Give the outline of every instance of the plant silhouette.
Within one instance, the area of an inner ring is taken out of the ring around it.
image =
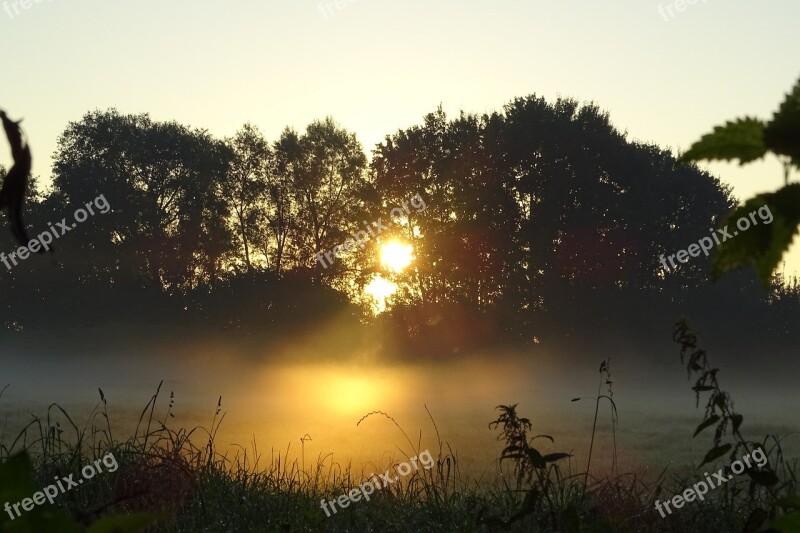
[[[8,208],[11,231],[18,243],[22,246],[27,246],[29,241],[21,215],[30,175],[32,159],[30,149],[27,142],[23,142],[21,129],[19,125],[21,121],[13,121],[9,119],[4,111],[0,111],[0,118],[11,148],[14,164],[4,178],[2,188],[0,192],[0,208]],[[40,254],[44,251],[40,249]]]

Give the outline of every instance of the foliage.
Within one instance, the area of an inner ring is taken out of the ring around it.
[[[756,207],[768,205],[775,219],[771,225],[761,225],[746,232],[734,239],[721,244],[714,252],[713,273],[715,277],[749,263],[754,264],[761,280],[766,284],[797,233],[800,222],[800,186],[788,183],[790,168],[800,169],[800,79],[781,104],[768,123],[755,118],[740,119],[715,128],[713,132],[705,135],[691,147],[680,159],[685,162],[705,160],[738,160],[741,165],[760,159],[769,153],[775,154],[783,162],[785,186],[775,192],[758,195],[748,200],[725,219],[722,225],[731,225]]]
[[[513,460],[518,491],[526,483],[525,496],[519,510],[505,522],[506,527],[530,514],[537,513],[542,505],[548,510],[541,525],[545,527],[549,521],[555,529],[559,521],[557,514],[556,489],[562,478],[557,462],[572,456],[570,453],[558,452],[543,454],[536,448],[531,445],[533,441],[540,438],[553,441],[552,436],[541,434],[528,438],[528,432],[533,428],[529,419],[518,417],[516,410],[517,404],[497,406],[500,413],[499,417],[489,424],[490,429],[501,427],[501,434],[496,438],[505,442],[505,447],[501,453],[501,460]]]
[[[775,515],[774,506],[789,507],[786,502],[794,502],[796,497],[792,496],[788,499],[779,500],[779,491],[795,491],[797,487],[793,479],[785,479],[781,482],[774,466],[770,466],[769,460],[776,450],[778,458],[782,457],[779,442],[773,438],[775,445],[770,451],[766,448],[769,436],[764,438],[763,442],[747,440],[742,433],[743,416],[736,412],[731,396],[728,392],[721,389],[717,377],[720,369],[710,365],[706,351],[697,346],[697,337],[689,328],[684,318],[676,323],[673,333],[673,338],[681,347],[681,362],[686,365],[688,378],[697,377],[692,389],[695,393],[698,407],[702,393],[709,393],[703,420],[694,432],[693,438],[708,428],[714,427],[713,447],[706,453],[698,468],[714,462],[727,455],[731,464],[745,453],[750,454],[755,450],[759,450],[767,460],[767,465],[749,468],[744,471],[750,479],[748,492],[751,499],[758,488],[768,493],[773,508],[769,511],[762,509],[755,509],[750,517],[748,531],[754,531],[770,517]],[[779,530],[792,532],[800,530],[789,526],[793,521],[800,520],[800,513],[789,513],[773,521],[770,526]],[[722,442],[729,432],[734,442]],[[726,473],[732,477],[730,466],[725,466]]]
[[[268,237],[268,180],[274,165],[274,155],[266,140],[256,126],[247,123],[230,139],[226,139],[226,144],[230,147],[233,157],[220,185],[220,193],[233,215],[231,224],[236,228],[233,232],[242,248],[243,262],[246,271],[252,271],[254,261],[251,256],[253,248],[267,241]],[[264,260],[268,262],[272,256],[264,249]]]

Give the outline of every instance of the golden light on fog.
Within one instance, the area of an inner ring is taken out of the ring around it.
[[[379,313],[385,311],[386,307],[386,300],[396,292],[398,287],[396,284],[386,279],[379,275],[375,275],[371,281],[364,288],[364,293],[372,297],[374,302],[372,306],[374,312]]]
[[[411,380],[414,376],[404,369],[393,369],[393,373],[386,371],[386,367],[369,368],[347,364],[329,364],[316,363],[294,365],[284,368],[271,367],[265,370],[260,389],[270,391],[255,396],[253,401],[257,404],[269,398],[268,407],[299,420],[317,419],[322,415],[326,421],[332,416],[338,421],[344,419],[353,423],[370,411],[396,408],[398,399],[402,397],[403,388],[399,390],[393,385],[399,377]],[[308,431],[308,427],[302,426],[303,431]]]
[[[405,244],[398,241],[389,241],[381,246],[380,255],[381,253],[381,264],[391,271],[398,273],[403,271],[413,261],[413,247],[409,244]]]
[[[344,376],[338,375],[330,378],[324,388],[323,395],[328,398],[328,405],[330,409],[341,415],[358,416],[374,409],[376,404],[384,400],[384,396],[379,385],[365,377]]]

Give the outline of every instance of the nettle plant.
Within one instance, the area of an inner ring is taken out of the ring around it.
[[[681,345],[681,362],[686,365],[688,379],[697,378],[692,388],[696,397],[696,407],[700,405],[701,394],[709,393],[706,404],[704,418],[695,430],[693,438],[708,428],[715,427],[713,442],[714,447],[708,451],[698,468],[714,461],[730,453],[731,463],[737,458],[740,451],[749,452],[757,448],[763,448],[763,443],[748,441],[744,438],[740,430],[744,417],[735,411],[734,403],[729,393],[721,389],[717,377],[720,368],[712,367],[708,360],[706,351],[697,346],[697,337],[689,328],[685,320],[681,319],[676,323],[673,334],[674,341]],[[762,470],[749,469],[745,472],[752,479],[751,493],[757,485],[768,487],[778,484],[778,479],[774,471],[767,465]],[[734,442],[722,443],[723,438],[727,435],[729,429]]]
[[[762,281],[767,283],[798,230],[800,223],[800,183],[789,183],[791,169],[800,169],[800,81],[798,81],[768,123],[753,117],[740,118],[717,127],[694,144],[680,159],[684,163],[706,160],[737,160],[741,166],[773,154],[780,160],[784,168],[784,186],[775,192],[756,195],[734,210],[723,223],[723,227],[732,223],[756,209],[767,204],[774,215],[774,222],[768,225],[759,225],[731,240],[726,241],[715,250],[712,259],[712,277],[716,279],[726,272],[751,263]]]
[[[489,424],[489,429],[501,429],[497,439],[505,442],[506,446],[502,451],[501,462],[508,460],[513,461],[516,480],[516,491],[525,492],[524,500],[515,514],[509,520],[499,520],[505,528],[528,515],[537,513],[541,510],[545,511],[542,528],[550,521],[555,528],[559,524],[556,511],[563,502],[559,501],[558,487],[563,484],[564,477],[556,463],[573,455],[563,452],[542,454],[532,443],[537,439],[546,439],[554,442],[553,436],[541,434],[529,437],[528,432],[532,430],[532,424],[528,418],[519,417],[516,410],[517,404],[496,406],[500,413],[497,419]]]
[[[717,376],[720,370],[709,363],[706,351],[698,347],[696,334],[691,331],[685,320],[681,319],[674,325],[673,338],[681,347],[681,362],[686,366],[688,379],[696,378],[692,388],[696,396],[696,406],[700,406],[701,395],[708,394],[703,420],[695,430],[693,438],[709,428],[714,428],[713,446],[705,455],[698,469],[727,455],[731,464],[744,452],[752,456],[753,451],[760,449],[767,462],[762,468],[750,467],[744,473],[750,478],[748,494],[753,501],[758,490],[764,496],[749,517],[745,531],[755,531],[766,524],[769,531],[800,532],[800,498],[796,494],[795,470],[785,460],[778,436],[768,435],[761,442],[746,440],[741,431],[743,416],[736,412],[733,400],[728,392],[721,389]],[[731,475],[730,466],[725,466],[726,475]]]

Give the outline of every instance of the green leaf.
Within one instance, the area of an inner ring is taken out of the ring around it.
[[[710,450],[706,455],[703,461],[698,468],[706,464],[714,461],[724,455],[731,449],[732,445],[728,443],[721,446],[716,447]]]
[[[705,429],[717,423],[720,419],[720,415],[713,415],[707,419],[699,425],[693,435],[694,438]]]
[[[772,273],[779,264],[784,253],[791,243],[800,223],[800,184],[794,183],[784,187],[773,193],[760,194],[750,199],[736,209],[725,221],[723,227],[727,225],[731,237],[720,244],[716,250],[712,259],[712,278],[717,279],[724,273],[750,263],[753,264],[759,277],[764,283],[768,283]],[[736,225],[738,220],[744,218],[750,221],[750,228],[743,232]],[[753,224],[748,215],[756,211],[754,217],[758,224]]]
[[[773,486],[779,482],[778,478],[774,471],[768,470],[756,471],[751,469],[747,471],[748,476],[757,484],[764,486]]]
[[[767,151],[764,141],[764,125],[760,120],[753,118],[744,118],[715,127],[713,132],[705,135],[691,146],[689,150],[680,157],[681,162],[690,162],[704,160],[729,160],[738,159],[741,165],[758,159],[764,156]]]
[[[163,518],[162,515],[142,513],[135,513],[137,514],[107,516],[102,518],[95,522],[87,529],[86,533],[132,533],[142,531],[148,526]]]
[[[764,130],[764,141],[767,147],[775,153],[788,156],[796,162],[800,159],[800,81],[798,81],[782,103],[770,122],[766,126]]]

